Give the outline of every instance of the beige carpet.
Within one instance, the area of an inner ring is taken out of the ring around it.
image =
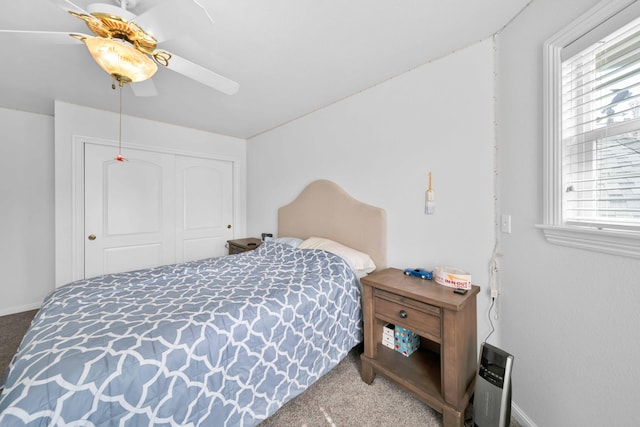
[[[442,416],[434,411],[383,377],[378,374],[372,384],[368,385],[361,380],[359,352],[352,350],[347,358],[302,394],[286,404],[274,415],[260,424],[260,427],[291,426],[307,427],[325,426],[329,427],[358,426],[405,426],[438,427],[442,425]]]
[[[38,310],[33,310],[25,312],[0,317],[0,383],[2,383],[7,369],[13,357],[17,350],[19,345],[33,318]]]

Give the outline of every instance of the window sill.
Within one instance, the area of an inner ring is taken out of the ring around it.
[[[577,227],[546,225],[536,225],[536,227],[542,230],[548,242],[555,244],[583,249],[635,258],[640,258],[640,233],[619,231],[589,229]]]

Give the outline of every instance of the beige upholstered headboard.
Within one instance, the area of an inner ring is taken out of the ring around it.
[[[374,261],[378,270],[386,267],[386,213],[384,209],[373,206],[360,202],[352,197],[336,184],[327,180],[317,180],[308,185],[297,197],[294,201],[278,210],[278,237],[296,237],[304,239],[314,236],[333,240],[368,254]]]

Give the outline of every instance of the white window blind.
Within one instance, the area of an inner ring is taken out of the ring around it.
[[[600,229],[640,230],[640,18],[592,44],[575,55],[562,60],[561,94],[562,116],[561,134],[562,142],[562,217],[566,224],[592,227]]]

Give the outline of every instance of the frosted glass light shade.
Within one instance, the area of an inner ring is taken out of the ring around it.
[[[87,37],[82,40],[86,45],[90,53],[100,67],[113,77],[116,80],[122,83],[137,82],[146,80],[153,76],[157,70],[157,65],[150,58],[133,47],[119,41],[107,38],[97,37]]]

